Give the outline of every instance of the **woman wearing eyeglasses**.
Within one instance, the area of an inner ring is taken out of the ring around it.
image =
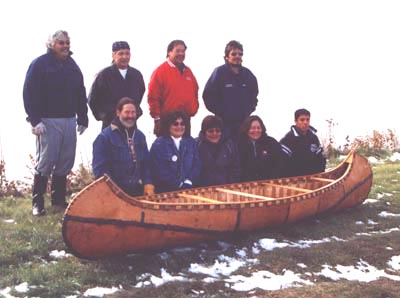
[[[223,129],[225,136],[233,138],[236,142],[238,135],[240,124],[255,110],[258,100],[258,84],[255,75],[247,68],[242,66],[243,58],[243,45],[237,41],[232,40],[225,46],[224,60],[224,64],[216,68],[211,75],[206,84],[203,93],[203,98],[205,105],[210,112],[222,118],[223,122]]]
[[[199,136],[196,140],[198,145],[200,158],[202,166],[199,180],[199,184],[202,186],[218,185],[238,182],[240,178],[240,167],[239,156],[237,146],[230,138],[225,138],[222,131],[223,123],[221,117],[210,115],[204,118],[201,125],[201,129]]]
[[[200,162],[199,155],[196,143],[194,139],[186,133],[186,127],[188,123],[188,118],[183,112],[175,111],[166,114],[161,117],[160,130],[160,136],[153,143],[150,150],[151,170],[156,193],[158,193],[190,188],[196,185],[200,172]]]
[[[241,167],[241,181],[251,181],[269,179],[281,177],[283,166],[283,152],[279,142],[275,139],[267,135],[265,126],[260,117],[254,115],[248,117],[243,123],[240,129],[239,138],[239,148]]]

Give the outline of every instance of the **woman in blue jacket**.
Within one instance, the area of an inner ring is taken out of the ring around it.
[[[239,182],[240,178],[240,167],[239,156],[237,146],[230,138],[225,138],[222,131],[223,123],[221,118],[210,114],[203,119],[199,136],[196,140],[198,145],[200,158],[202,166],[199,183],[202,186],[218,185]]]
[[[188,119],[185,114],[179,111],[176,111],[165,114],[161,119],[160,136],[153,143],[150,150],[150,155],[152,179],[157,193],[177,190],[191,188],[196,185],[200,172],[200,161],[197,146],[195,141],[192,137],[185,134],[186,128],[188,125]]]

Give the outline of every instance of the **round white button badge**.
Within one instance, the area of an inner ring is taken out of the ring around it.
[[[178,160],[178,157],[175,155],[173,155],[171,159],[174,163],[175,162]]]

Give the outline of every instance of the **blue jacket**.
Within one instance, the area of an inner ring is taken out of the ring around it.
[[[155,185],[155,189],[157,193],[178,190],[183,184],[186,179],[190,180],[195,187],[200,173],[200,167],[201,167],[197,145],[194,139],[191,137],[186,136],[182,137],[179,151],[177,150],[173,140],[171,137],[165,137],[161,136],[156,139],[152,145],[150,151],[151,168],[153,184]]]
[[[204,134],[200,132],[199,136],[196,140],[198,145],[201,164],[201,172],[199,180],[199,185],[202,186],[218,185],[239,182],[240,178],[240,165],[238,149],[236,144],[230,139],[225,139],[222,137],[218,143],[214,144],[206,140]]]
[[[322,172],[325,171],[326,163],[326,158],[322,147],[316,134],[316,130],[311,125],[306,134],[304,135],[297,131],[296,126],[293,125],[288,133],[280,141],[283,151],[286,155],[285,176],[298,176]]]
[[[203,93],[203,99],[206,106],[209,111],[221,117],[226,122],[241,122],[255,110],[258,101],[257,97],[258,93],[258,86],[257,79],[250,70],[242,66],[238,74],[233,73],[228,64],[224,64],[224,65],[217,67],[213,72],[206,84]]]
[[[69,56],[65,61],[57,58],[50,49],[47,53],[34,60],[29,67],[24,84],[23,94],[25,110],[28,116],[28,119],[32,126],[36,126],[41,120],[41,118],[69,118],[77,116],[77,123],[84,126],[88,127],[87,106],[87,101],[83,78],[81,71],[73,59]]]
[[[93,155],[92,168],[96,179],[106,174],[120,187],[129,194],[134,195],[141,195],[143,185],[151,183],[149,164],[149,155],[146,140],[144,134],[139,130],[135,129],[133,137],[134,148],[136,155],[136,163],[134,163],[125,130],[113,123],[106,128],[98,135],[93,144]]]

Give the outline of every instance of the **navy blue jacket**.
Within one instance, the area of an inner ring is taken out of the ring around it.
[[[122,97],[129,97],[137,102],[139,107],[145,91],[145,86],[142,74],[136,69],[129,66],[127,72],[125,79],[122,76],[117,67],[113,64],[98,73],[93,83],[89,96],[89,105],[96,120],[101,120],[109,124],[110,124],[114,117],[117,103]],[[101,117],[101,113],[105,113],[105,116]]]
[[[143,185],[151,183],[148,148],[144,134],[139,130],[135,129],[133,137],[134,148],[136,155],[136,162],[134,164],[125,129],[118,125],[114,122],[106,128],[98,135],[93,144],[93,155],[92,168],[96,179],[106,174],[120,187],[127,193],[133,195],[142,195],[142,191]]]
[[[326,163],[326,158],[322,147],[316,134],[316,130],[310,126],[310,127],[305,135],[303,135],[297,130],[296,126],[293,125],[288,133],[280,141],[283,151],[286,155],[285,176],[298,176],[322,172],[325,171]]]
[[[239,182],[240,178],[240,165],[238,149],[236,144],[230,139],[225,139],[222,137],[218,143],[214,144],[206,140],[204,134],[200,133],[196,141],[198,145],[201,164],[201,172],[199,180],[199,185],[202,186],[218,185]]]
[[[241,122],[255,110],[258,101],[257,97],[258,93],[258,85],[257,80],[250,70],[244,67],[240,67],[240,71],[237,75],[231,70],[228,64],[224,64],[224,65],[217,67],[213,72],[206,84],[203,93],[203,98],[205,105],[209,111],[222,118],[226,123],[235,122]]]
[[[77,116],[77,123],[84,126],[88,127],[87,106],[87,101],[83,78],[81,71],[75,62],[70,56],[65,60],[58,59],[50,49],[47,53],[34,60],[30,65],[26,75],[23,92],[24,104],[25,110],[28,116],[28,120],[32,126],[36,126],[41,120],[41,118],[69,118]]]
[[[241,176],[243,181],[249,181],[269,179],[278,178],[282,176],[284,157],[279,142],[273,138],[267,135],[262,135],[257,141],[253,142],[246,138],[239,141],[239,147],[241,167]]]
[[[150,151],[151,168],[153,184],[157,193],[178,190],[183,184],[186,179],[190,180],[193,184],[193,186],[196,186],[201,167],[197,145],[194,139],[188,136],[183,136],[180,143],[180,151],[177,150],[173,140],[171,137],[165,137],[161,136],[156,139],[152,145]]]

